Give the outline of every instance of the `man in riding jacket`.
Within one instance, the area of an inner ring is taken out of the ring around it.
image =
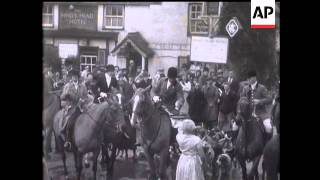
[[[173,67],[169,67],[167,75],[167,78],[161,78],[159,82],[154,86],[152,88],[151,93],[152,101],[156,103],[161,101],[162,105],[163,105],[170,115],[175,115],[179,114],[180,109],[184,103],[184,99],[182,87],[176,78],[177,78],[177,68]]]
[[[118,98],[120,98],[119,90],[119,86],[117,80],[115,76],[115,69],[113,65],[107,65],[106,68],[106,73],[98,78],[97,83],[98,95],[97,93],[96,97],[107,97],[107,94],[110,93],[117,93]]]
[[[272,102],[272,98],[269,94],[267,88],[263,85],[257,82],[256,73],[255,71],[250,71],[248,74],[248,78],[249,84],[243,88],[242,92],[240,96],[243,97],[243,96],[248,97],[249,101],[250,100],[252,116],[257,118],[262,121],[265,128],[266,134],[267,132],[267,137],[265,138],[269,139],[272,135],[272,126],[270,118],[270,115],[267,110],[267,106],[271,104]]]
[[[64,146],[69,149],[71,148],[71,137],[70,132],[73,127],[74,123],[77,118],[83,111],[87,109],[87,105],[90,100],[88,98],[88,92],[86,86],[79,82],[80,72],[77,70],[73,70],[67,75],[71,76],[71,80],[64,86],[63,91],[61,95],[61,104],[63,108],[63,116],[64,124],[62,121],[61,130],[62,134],[66,134],[66,142]]]

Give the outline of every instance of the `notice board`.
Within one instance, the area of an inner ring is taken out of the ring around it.
[[[225,64],[227,63],[228,53],[228,46],[229,42],[228,38],[222,37],[208,38],[210,37],[192,37],[191,44],[191,61],[196,61],[210,63],[221,63]]]

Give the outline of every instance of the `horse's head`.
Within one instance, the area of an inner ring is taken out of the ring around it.
[[[140,88],[135,90],[135,93],[132,98],[130,102],[132,103],[132,112],[131,116],[130,123],[132,126],[135,126],[135,123],[136,125],[138,117],[140,120],[145,113],[146,115],[146,107],[151,105],[151,101],[150,97],[147,92],[150,90],[151,86],[148,86],[148,87],[144,89]]]
[[[250,107],[250,103],[248,98],[246,97],[241,97],[238,102],[237,105],[237,110],[236,123],[237,125],[241,125],[242,121],[244,120],[248,120],[250,117],[250,112],[251,114]]]
[[[114,96],[107,99],[108,105],[108,118],[110,118],[113,122],[117,122],[117,124],[124,124],[124,113],[120,105],[116,96]]]

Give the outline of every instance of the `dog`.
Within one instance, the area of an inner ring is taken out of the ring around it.
[[[230,180],[232,179],[231,175],[232,165],[232,161],[229,155],[225,153],[218,155],[217,161],[216,163],[218,164],[219,170],[218,180]]]

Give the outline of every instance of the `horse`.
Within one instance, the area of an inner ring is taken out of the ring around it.
[[[265,178],[265,174],[267,179],[268,180],[277,180],[278,178],[278,173],[280,173],[280,101],[279,101],[274,104],[274,105],[271,113],[273,122],[276,126],[277,130],[277,134],[274,136],[272,138],[266,145],[263,154],[263,160],[262,164],[263,170],[263,178]]]
[[[43,113],[42,115],[44,135],[44,154],[46,158],[50,158],[49,153],[51,150],[51,143],[53,128],[53,120],[55,115],[60,109],[60,99],[58,95],[51,93],[46,95],[45,94],[44,101]]]
[[[235,155],[242,169],[242,179],[244,180],[251,179],[255,179],[253,178],[259,179],[258,168],[259,163],[263,152],[264,146],[264,136],[263,127],[262,123],[257,121],[252,115],[252,111],[251,111],[249,99],[246,97],[241,97],[238,102],[237,107],[237,114],[236,121],[241,122],[240,128],[238,134],[236,141],[235,148]],[[253,161],[251,170],[247,176],[246,161]]]
[[[127,151],[129,148],[133,149],[134,157],[133,157],[135,161],[135,139],[136,138],[135,133],[135,128],[131,127],[130,123],[126,117],[125,118],[125,122],[121,129],[112,127],[105,124],[103,128],[103,144],[101,148],[102,148],[102,162],[108,162],[107,165],[107,180],[108,178],[112,179],[113,175],[113,169],[116,158],[116,154],[117,150],[122,150],[123,148],[126,152],[126,158],[128,158],[128,154]],[[111,144],[111,154],[109,157],[108,148]]]
[[[154,159],[154,155],[156,154],[160,156],[159,171],[159,175],[160,179],[166,179],[166,170],[168,166],[169,158],[169,149],[171,137],[172,130],[170,118],[167,112],[163,111],[151,102],[151,98],[148,92],[152,86],[148,86],[148,87],[144,89],[140,88],[136,90],[134,95],[132,99],[133,104],[132,107],[132,113],[131,117],[130,122],[132,126],[136,126],[137,121],[138,119],[141,126],[142,144],[143,148],[150,167],[151,172],[148,179],[156,179],[157,176]]]
[[[93,155],[93,166],[92,168],[94,176],[93,178],[96,179],[97,163],[97,159],[100,152],[101,147],[103,138],[103,125],[107,123],[115,128],[116,124],[120,124],[124,122],[123,112],[115,97],[111,97],[106,101],[100,104],[91,104],[88,110],[80,114],[75,121],[73,126],[71,142],[72,146],[72,150],[74,157],[75,165],[77,173],[77,179],[80,180],[81,173],[82,169],[82,165],[83,155],[92,151]],[[64,173],[67,177],[66,159],[63,144],[64,144],[64,140],[61,135],[59,124],[62,117],[62,111],[59,111],[56,115],[54,119],[54,133],[56,138],[56,142],[60,152],[61,152],[64,169]]]

